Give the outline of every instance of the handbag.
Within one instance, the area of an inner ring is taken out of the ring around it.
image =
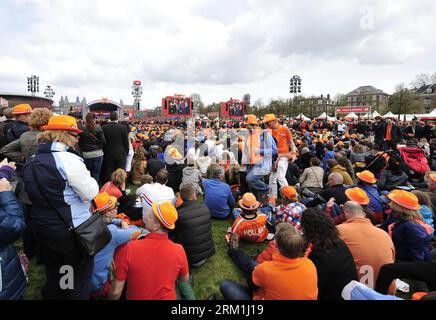
[[[43,189],[38,179],[37,180],[36,170],[34,166],[34,162],[32,160],[31,167],[31,171],[35,182],[42,196],[50,207],[59,217],[64,223],[68,231],[71,231],[77,243],[82,254],[89,257],[93,257],[111,241],[112,236],[106,224],[101,218],[101,214],[97,212],[77,227],[75,228],[71,222],[71,225],[67,222],[59,211],[47,198],[46,192]]]

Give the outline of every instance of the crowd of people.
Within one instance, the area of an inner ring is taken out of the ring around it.
[[[376,299],[395,299],[395,279],[414,280],[420,298],[431,299],[436,288],[436,266],[433,244],[436,203],[436,128],[429,123],[407,122],[380,118],[364,121],[287,120],[268,113],[261,120],[251,114],[241,121],[119,121],[116,113],[111,113],[109,121],[98,123],[91,112],[83,120],[65,115],[54,115],[47,109],[24,104],[3,110],[3,120],[0,124],[0,250],[1,275],[0,299],[23,299],[27,284],[28,259],[44,264],[46,280],[42,293],[44,299],[129,299],[139,300],[194,299],[192,268],[201,268],[216,254],[215,241],[227,242],[229,258],[247,275],[247,283],[241,284],[229,279],[222,279],[219,289],[224,299],[338,300],[355,296]],[[91,255],[79,236],[80,230],[101,223],[109,237],[87,240],[99,248]],[[240,241],[265,244],[265,249],[254,258],[238,248]],[[214,220],[228,220],[228,231],[219,239],[211,237]],[[74,284],[62,286],[65,265],[74,271]],[[24,253],[18,253],[13,244],[22,237]]]

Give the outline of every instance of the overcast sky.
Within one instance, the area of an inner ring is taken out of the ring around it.
[[[289,77],[295,74],[301,75],[304,95],[347,93],[362,85],[372,85],[391,94],[399,82],[411,82],[416,74],[436,72],[436,0],[383,0],[379,1],[311,0],[177,0],[173,1],[93,0],[0,0],[0,92],[26,93],[27,87],[26,77],[35,74],[40,76],[41,95],[46,85],[52,85],[56,91],[55,101],[66,95],[71,99],[86,97],[89,101],[103,97],[116,101],[123,99],[124,103],[132,103],[131,84],[136,78],[143,81],[142,107],[153,108],[161,103],[161,97],[177,93],[186,94],[199,93],[205,103],[224,101],[231,97],[240,99],[244,93],[251,93],[252,102],[261,97],[266,104],[271,98],[289,97]]]

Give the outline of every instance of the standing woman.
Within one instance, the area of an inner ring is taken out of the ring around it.
[[[81,149],[82,153],[87,169],[91,172],[91,176],[97,181],[99,181],[100,173],[103,160],[103,147],[106,143],[105,137],[103,131],[100,126],[96,124],[95,117],[93,113],[88,113],[85,118],[85,127],[83,128],[83,132],[79,134],[79,148]]]
[[[44,299],[89,299],[91,292],[91,277],[93,269],[93,258],[82,255],[74,235],[66,226],[64,220],[71,226],[77,227],[91,217],[90,209],[91,201],[98,193],[98,183],[92,178],[83,161],[71,148],[77,143],[78,135],[82,131],[78,129],[76,119],[70,116],[61,115],[51,117],[47,125],[43,127],[45,131],[38,136],[39,145],[35,157],[23,166],[23,178],[26,190],[32,202],[32,228],[43,249],[45,263],[46,281],[44,289]],[[72,273],[73,283],[68,285],[67,289],[61,285],[65,284],[61,279],[68,270]],[[65,266],[71,267],[66,271]]]

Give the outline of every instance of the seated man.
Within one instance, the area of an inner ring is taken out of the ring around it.
[[[146,228],[150,233],[146,235],[143,240],[130,242],[120,248],[116,253],[114,259],[114,268],[115,278],[112,283],[109,295],[109,300],[119,300],[127,280],[126,300],[176,300],[176,280],[186,283],[189,279],[189,270],[188,263],[184,249],[180,244],[176,244],[168,239],[168,231],[174,229],[178,216],[176,209],[171,203],[167,202],[162,203],[153,203],[152,211],[147,213],[145,217],[145,224]]]
[[[205,203],[209,210],[213,218],[221,219],[225,219],[229,216],[232,209],[235,204],[235,200],[232,193],[229,185],[224,182],[225,174],[224,168],[217,166],[213,171],[212,175],[214,179],[204,179],[203,184],[205,196]]]
[[[230,280],[226,279],[220,284],[220,290],[223,296],[229,300],[301,300],[316,300],[318,295],[317,280],[317,272],[313,263],[307,258],[303,257],[304,244],[302,236],[289,223],[279,223],[275,236],[278,252],[273,255],[272,261],[268,261],[258,264],[249,256],[243,252],[237,249],[238,245],[238,238],[236,234],[232,235],[228,254],[239,267],[249,275],[248,283],[249,289],[243,286]]]
[[[179,243],[184,247],[190,266],[199,267],[205,263],[209,257],[213,256],[215,252],[215,248],[212,236],[210,211],[203,202],[198,202],[196,190],[193,184],[187,183],[189,184],[182,184],[180,191],[180,195],[183,202],[178,208],[178,212],[179,218],[176,223],[174,231],[170,233],[170,235],[175,243]]]
[[[99,213],[106,224],[107,224],[112,236],[111,240],[94,258],[94,265],[92,279],[92,293],[93,298],[106,296],[109,291],[110,286],[109,275],[109,271],[113,258],[114,253],[117,247],[137,238],[142,233],[140,229],[133,226],[131,227],[125,222],[116,218],[117,214],[117,201],[116,197],[110,196],[108,193],[104,192],[99,194],[94,198],[95,214]]]
[[[250,242],[262,242],[266,239],[268,235],[267,220],[268,219],[267,215],[257,212],[257,208],[258,209],[260,205],[253,193],[245,193],[239,203],[242,210],[238,215],[231,228],[230,227],[226,236],[226,240],[229,241],[231,234],[237,234],[240,239],[246,240]],[[239,213],[239,209],[235,209],[235,213]]]
[[[357,186],[364,190],[368,196],[370,200],[369,205],[368,203],[368,208],[373,211],[379,223],[383,222],[383,210],[384,210],[377,185],[376,184],[377,180],[372,172],[366,170],[356,174],[357,178]]]
[[[372,225],[371,221],[365,217],[365,213],[361,205],[354,201],[349,201],[344,204],[343,211],[347,219],[345,223],[337,226],[340,237],[349,248],[353,256],[357,270],[358,279],[369,287],[374,289],[380,268],[385,264],[393,263],[395,259],[395,248],[391,239],[387,233],[381,229]]]
[[[337,204],[340,205],[345,203],[348,199],[345,193],[346,188],[343,185],[343,178],[341,174],[337,173],[331,173],[328,177],[328,183],[329,189],[325,190],[318,194],[318,197],[306,204],[307,207],[314,207],[321,204],[326,204],[331,198],[335,198]]]
[[[143,208],[143,217],[152,212],[152,204],[155,202],[163,202],[167,201],[172,203],[174,205],[176,201],[176,197],[172,188],[165,185],[168,181],[169,174],[167,170],[161,168],[156,175],[156,183],[152,184],[145,184],[136,190],[136,195],[140,197]]]

